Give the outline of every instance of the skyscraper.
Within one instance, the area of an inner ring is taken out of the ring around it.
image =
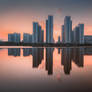
[[[44,31],[42,29],[41,34],[41,43],[44,43]]]
[[[38,43],[38,28],[39,30],[38,24],[39,23],[35,22],[33,24],[33,38],[32,39],[33,43]]]
[[[80,31],[78,25],[76,28],[75,26],[74,33],[74,42],[73,40],[74,44],[79,44],[80,42]]]
[[[84,24],[79,24],[78,27],[79,25],[80,35],[80,44],[84,44]]]
[[[42,30],[40,25],[39,24],[38,35],[38,43],[41,43],[41,39],[42,33],[41,35]]]
[[[46,20],[46,43],[53,43],[53,39],[54,41],[53,36],[53,16],[48,16],[48,20]]]
[[[62,25],[62,42],[64,45],[65,39],[64,36],[65,38],[64,33],[64,25]]]
[[[58,39],[58,43],[61,43],[61,40],[59,35]]]
[[[84,44],[84,24],[79,24],[76,28],[75,26],[74,33],[74,43],[77,44]]]
[[[44,42],[43,36],[44,38],[44,32],[41,27],[37,22],[34,22],[33,25],[33,33],[32,42],[35,43],[42,43],[42,40]]]
[[[70,16],[66,16],[64,20],[64,36],[65,44],[68,44],[72,42],[72,21]]]

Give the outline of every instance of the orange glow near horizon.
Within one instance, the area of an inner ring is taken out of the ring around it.
[[[1,21],[0,19],[0,39],[3,40],[8,40],[8,33],[15,33],[13,32],[21,33],[21,39],[23,39],[23,33],[28,33],[32,34],[33,30],[33,24],[31,24],[35,21],[39,22],[39,23],[42,27],[42,28],[44,31],[44,39],[46,39],[46,21],[45,23],[46,18],[44,17],[42,17],[42,19],[39,17],[35,16],[35,17],[31,15],[31,14],[27,16],[27,15],[19,13],[14,12],[14,13],[7,14],[7,15],[1,16],[0,17]],[[54,20],[55,20],[54,22],[54,29],[53,34],[55,41],[58,41],[58,36],[61,36],[61,26],[63,23],[62,21],[60,25],[60,20],[58,24],[58,21],[57,21],[56,19],[55,21],[56,17]],[[85,23],[85,35],[92,35],[92,26],[90,25],[86,25]],[[9,16],[10,14],[12,15],[10,16]]]
[[[16,32],[21,33],[21,39],[23,39],[23,33],[28,33],[32,34],[32,29],[30,27],[30,26],[27,28],[23,27],[25,28],[20,27],[22,28],[11,28],[13,27],[9,28],[7,26],[4,30],[4,28],[0,30],[2,30],[0,35],[0,39],[3,40],[8,40],[8,33],[12,33]],[[58,40],[58,36],[61,36],[61,30],[57,28],[56,29],[54,25],[54,30],[53,35],[55,40],[57,41]],[[85,29],[85,33],[83,34],[88,35],[92,35],[92,26],[86,26]],[[46,35],[45,24],[42,25],[43,24],[39,23],[41,24],[43,29],[44,31],[44,35],[46,38]],[[16,30],[20,30],[21,31],[16,31]],[[32,26],[31,25],[31,27],[32,27]],[[25,31],[26,30],[28,31]],[[58,30],[58,31],[57,32],[57,30]]]

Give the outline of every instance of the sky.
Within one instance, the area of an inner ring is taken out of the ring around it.
[[[44,33],[46,34],[45,24],[47,19],[48,15],[53,15],[54,17],[54,38],[57,42],[58,38],[58,36],[61,36],[61,25],[65,24],[64,23],[64,17],[67,16],[71,16],[72,18],[73,24],[73,28],[79,24],[80,23],[84,23],[85,25],[85,35],[92,35],[92,0],[0,0],[0,40],[7,40],[8,38],[8,33],[11,33],[16,32],[21,33],[21,36],[24,33],[29,33],[31,34],[33,30],[33,26],[32,23],[35,22],[39,22],[39,23],[42,27],[43,30],[44,28]]]

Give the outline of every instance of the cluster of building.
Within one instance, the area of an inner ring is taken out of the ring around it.
[[[66,16],[64,20],[64,25],[62,25],[62,33],[61,31],[62,35],[62,39],[59,35],[58,39],[58,43],[67,44],[81,44],[92,43],[92,36],[84,36],[84,24],[80,24],[77,26],[72,30],[72,23],[71,16]],[[42,29],[38,22],[33,22],[33,34],[24,33],[23,36],[23,42],[26,43],[44,43],[44,30],[42,30]],[[46,21],[46,43],[53,43],[55,42],[53,36],[53,16],[50,15]],[[20,34],[16,33],[12,33],[14,34],[8,34],[8,42],[16,42],[18,43],[22,41],[20,40],[21,38]]]
[[[44,41],[44,32],[41,27],[37,22],[34,22],[33,25],[33,34],[24,33],[23,36],[23,42],[26,43],[43,43]]]
[[[64,20],[64,25],[62,27],[62,43],[65,44],[84,44],[84,24],[80,24],[76,27],[75,27],[73,31],[72,29],[72,21],[70,16],[66,16]]]

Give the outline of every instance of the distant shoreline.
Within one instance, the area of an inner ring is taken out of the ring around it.
[[[0,42],[0,46],[26,46],[39,47],[83,47],[87,46],[88,47],[92,47],[92,44],[68,44],[54,43],[47,43],[49,44],[45,43],[26,43],[20,42],[20,43],[6,42]]]

